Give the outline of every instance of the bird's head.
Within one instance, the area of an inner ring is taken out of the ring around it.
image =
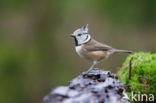
[[[75,45],[78,46],[82,44],[87,43],[89,40],[90,42],[91,37],[88,33],[88,24],[84,26],[83,26],[80,28],[74,31],[72,35],[71,33],[71,38],[72,36],[75,40]]]

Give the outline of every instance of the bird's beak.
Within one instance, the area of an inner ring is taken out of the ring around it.
[[[71,34],[70,37],[74,37],[75,36]]]

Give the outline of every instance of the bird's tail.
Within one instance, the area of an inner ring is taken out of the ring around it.
[[[113,51],[117,53],[132,53],[132,51],[128,50],[124,50],[114,49]]]

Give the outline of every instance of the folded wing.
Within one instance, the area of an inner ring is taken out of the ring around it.
[[[84,46],[87,51],[108,51],[113,49],[113,48],[109,46],[98,42],[99,41],[92,40],[91,41],[83,45],[86,45]]]

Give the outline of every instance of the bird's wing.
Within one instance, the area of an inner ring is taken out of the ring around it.
[[[113,48],[109,46],[98,42],[99,41],[92,40],[91,41],[85,44],[84,45],[85,49],[88,51],[106,51],[114,49]]]

